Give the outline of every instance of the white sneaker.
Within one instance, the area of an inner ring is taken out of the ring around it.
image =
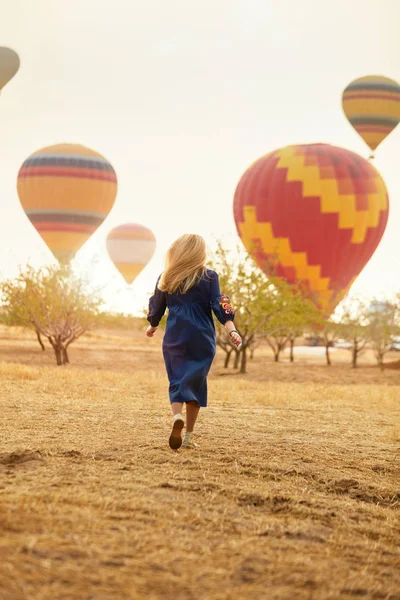
[[[181,414],[178,414],[173,416],[172,423],[172,429],[169,440],[169,445],[171,449],[176,450],[180,448],[182,444],[182,430],[184,426],[184,422],[183,418]]]
[[[188,449],[194,449],[198,448],[198,445],[194,442],[193,438],[193,434],[192,432],[190,433],[186,432],[183,440],[182,447]]]

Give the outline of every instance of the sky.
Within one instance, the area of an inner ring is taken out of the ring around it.
[[[326,142],[369,156],[368,148],[343,116],[340,93],[352,79],[368,74],[382,74],[400,81],[399,0],[233,0],[61,0],[1,0],[0,45],[13,47],[21,57],[21,69],[0,95],[0,191],[3,217],[0,221],[0,277],[15,275],[20,264],[47,264],[53,257],[23,212],[16,191],[16,177],[21,164],[32,152],[45,146],[63,142],[83,144],[103,154],[113,165],[119,180],[118,198],[108,218],[78,254],[77,262],[100,287],[110,310],[137,314],[147,303],[170,243],[185,232],[201,233],[212,249],[217,237],[234,246],[237,238],[232,209],[234,189],[246,168],[259,156],[288,144]],[[363,296],[390,295],[400,287],[399,235],[400,231],[400,126],[380,145],[375,162],[388,187],[391,204],[389,222],[379,248],[353,286],[352,293]],[[158,241],[156,254],[129,289],[106,256],[105,239],[111,228],[125,222],[136,222],[151,228]]]

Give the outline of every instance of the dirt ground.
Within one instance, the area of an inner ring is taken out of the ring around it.
[[[197,432],[198,450],[173,452],[168,448],[169,412],[166,381],[160,348],[160,338],[148,341],[141,332],[97,332],[77,343],[70,352],[71,366],[56,368],[50,349],[43,353],[31,335],[2,328],[0,332],[0,397],[2,432],[0,440],[0,600],[123,600],[140,599],[203,600],[270,599],[311,600],[368,598],[400,600],[400,369],[377,370],[371,355],[364,355],[359,369],[351,370],[347,350],[332,353],[333,366],[325,367],[324,357],[301,356],[291,365],[286,356],[276,365],[267,349],[261,349],[250,362],[247,376],[222,368],[223,356],[217,355],[209,381],[209,408],[200,412]],[[386,360],[398,361],[396,353]]]

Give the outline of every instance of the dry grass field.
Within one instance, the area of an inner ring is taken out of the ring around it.
[[[198,450],[173,452],[168,448],[169,420],[167,385],[160,349],[160,338],[148,341],[141,332],[98,332],[71,347],[71,366],[55,368],[50,350],[42,353],[30,334],[0,330],[1,427],[0,450],[0,600],[206,600],[275,599],[302,600],[365,599],[400,600],[400,369],[387,369],[381,374],[367,354],[358,370],[350,370],[347,351],[335,352],[331,369],[325,366],[322,357],[305,357],[293,363],[274,364],[268,351],[261,349],[250,364],[246,377],[221,368],[223,357],[217,356],[209,381],[210,407],[200,413],[197,431]]]

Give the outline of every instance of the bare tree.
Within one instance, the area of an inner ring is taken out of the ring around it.
[[[379,302],[375,301],[370,305],[369,317],[371,337],[371,344],[380,369],[384,370],[384,357],[389,351],[392,345],[392,338],[399,330],[399,305],[395,302],[383,301]]]
[[[364,301],[358,298],[348,298],[341,306],[342,313],[337,331],[339,336],[349,343],[349,349],[351,353],[351,362],[352,368],[356,368],[359,356],[364,352],[371,338],[371,330],[369,320],[368,304]]]
[[[319,317],[318,311],[313,303],[308,299],[304,297],[299,288],[290,285],[285,282],[281,281],[279,283],[278,292],[275,297],[276,308],[272,317],[269,323],[271,331],[266,334],[266,339],[273,352],[275,362],[279,361],[280,354],[286,347],[288,343],[290,346],[290,361],[294,362],[294,353],[293,351],[295,340],[304,333],[305,328],[315,322]]]
[[[250,353],[249,357],[252,361],[253,360],[255,351],[260,347],[261,343],[261,338],[256,338],[254,342],[250,347]]]
[[[3,309],[10,319],[16,320],[24,326],[33,329],[38,335],[46,338],[54,350],[57,365],[69,364],[68,347],[87,331],[95,325],[99,312],[101,302],[97,294],[88,290],[88,285],[86,281],[73,273],[70,266],[57,266],[47,267],[36,270],[29,266],[21,270],[19,275],[16,279],[3,282],[0,286],[2,297]]]
[[[279,362],[280,354],[285,348],[289,340],[288,332],[284,329],[280,330],[275,331],[277,332],[272,332],[268,335],[266,335],[266,340],[268,344],[272,350],[274,357],[274,362]]]
[[[224,368],[228,368],[232,354],[234,353],[234,347],[230,341],[229,336],[224,327],[218,322],[216,324],[216,340],[217,346],[221,348],[225,352]]]
[[[322,326],[322,335],[324,342],[325,348],[326,364],[331,367],[330,348],[334,346],[334,342],[338,339],[339,335],[339,331],[338,324],[331,319],[327,319],[326,321],[321,320]]]
[[[36,334],[38,342],[43,352],[44,350],[45,352],[46,348],[42,340],[40,332],[37,328],[36,330]]]

